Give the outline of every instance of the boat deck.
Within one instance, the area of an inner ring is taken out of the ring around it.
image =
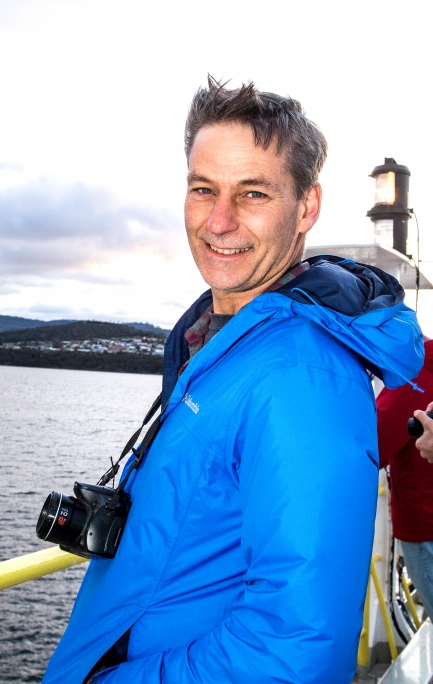
[[[389,668],[378,684],[431,684],[433,681],[433,626],[430,620],[426,620],[396,660]]]

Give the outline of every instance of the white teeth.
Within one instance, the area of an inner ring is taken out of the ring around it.
[[[212,250],[218,253],[230,255],[233,254],[239,254],[237,253],[248,251],[249,248],[228,249],[221,249],[217,248],[210,244],[209,246],[210,246]]]

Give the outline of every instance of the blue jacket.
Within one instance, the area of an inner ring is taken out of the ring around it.
[[[273,293],[262,294],[245,306],[192,360],[177,381],[177,370],[188,354],[182,335],[210,303],[210,292],[204,294],[181,319],[167,341],[164,393],[169,399],[161,427],[144,463],[126,485],[134,503],[115,559],[94,558],[86,573],[67,629],[47,669],[43,684],[81,684],[96,661],[132,626],[127,661],[94,677],[97,684],[349,684],[354,672],[371,553],[377,493],[378,464],[375,401],[366,367],[379,374],[390,388],[417,376],[423,362],[423,343],[414,313],[403,304],[403,290],[393,278],[374,268],[331,257],[310,259],[311,269]]]

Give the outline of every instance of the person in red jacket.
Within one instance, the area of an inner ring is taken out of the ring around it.
[[[391,498],[391,511],[394,536],[401,541],[403,554],[408,572],[418,592],[428,615],[433,621],[433,467],[429,459],[430,452],[428,442],[431,437],[429,430],[432,420],[418,411],[422,397],[409,383],[395,390],[383,389],[377,399],[380,467],[390,466]],[[429,398],[433,397],[433,340],[425,341],[425,365],[414,382],[425,391],[424,397]],[[420,417],[427,431],[422,443],[410,437],[406,428],[408,419],[416,412],[418,420]],[[428,450],[419,455],[425,442]],[[433,404],[429,404],[428,409],[432,408]]]

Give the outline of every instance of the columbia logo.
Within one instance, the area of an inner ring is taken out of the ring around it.
[[[192,398],[191,394],[186,393],[183,398],[182,401],[184,401],[189,408],[196,414],[199,412],[199,404],[195,403]]]

